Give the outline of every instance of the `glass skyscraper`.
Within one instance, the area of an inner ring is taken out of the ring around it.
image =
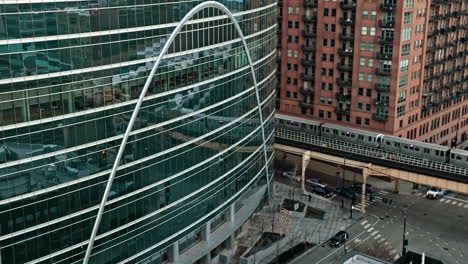
[[[0,263],[81,263],[113,162],[138,97],[156,58],[177,24],[190,10],[203,1],[159,0],[5,0],[0,3]],[[242,42],[231,20],[219,10],[212,8],[202,9],[182,28],[157,71],[138,115],[115,178],[93,248],[90,263],[206,263],[223,254],[223,249],[232,247],[233,238],[264,196],[272,170],[273,116],[275,105],[276,2],[272,0],[221,0],[222,4],[229,8],[239,22],[250,51],[257,80],[261,105],[258,105],[251,71]],[[265,121],[261,124],[259,109]],[[262,124],[265,132],[265,142],[262,133]],[[267,150],[265,162],[264,142]]]

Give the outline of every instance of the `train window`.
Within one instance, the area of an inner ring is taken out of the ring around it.
[[[302,128],[306,128],[306,124],[301,124]]]
[[[343,132],[340,134],[343,136],[347,135]]]
[[[279,122],[281,124],[285,123],[283,122],[285,121],[280,119]]]
[[[415,150],[416,151],[418,151],[419,153],[420,149],[416,147]]]
[[[376,140],[372,140],[375,138],[369,136],[368,139],[369,142],[372,142]]]
[[[358,139],[363,140],[364,138],[364,136],[360,135],[359,134]]]
[[[326,132],[329,133],[331,131],[328,129],[326,129]]]
[[[435,153],[438,157],[439,155],[439,150],[436,150]]]
[[[392,144],[388,141],[386,141],[386,144],[388,145]]]
[[[459,156],[456,156],[457,161],[458,160],[459,160],[463,159]]]
[[[430,153],[430,150],[425,148],[424,149],[424,153]]]
[[[354,138],[355,138],[355,134],[351,134],[351,137]]]
[[[403,145],[404,148],[407,149],[408,149],[408,146],[407,145]]]
[[[451,158],[455,158],[455,156],[452,152],[451,157]]]

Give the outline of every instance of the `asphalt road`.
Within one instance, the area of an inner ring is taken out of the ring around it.
[[[424,253],[428,256],[441,260],[446,264],[457,264],[468,263],[468,196],[449,194],[438,200],[429,200],[423,197],[426,189],[420,189],[409,195],[402,195],[394,194],[384,190],[378,190],[374,195],[392,200],[392,205],[378,200],[369,203],[366,214],[355,224],[347,229],[351,239],[346,244],[346,252],[357,251],[392,262],[400,256],[402,249],[404,215],[407,211],[406,237],[409,241],[407,249],[418,253]],[[344,245],[339,248],[331,248],[325,243],[295,260],[291,263],[307,264],[311,263],[324,264],[333,263],[345,253]],[[341,204],[341,198],[335,196],[334,201]],[[345,210],[349,210],[349,201],[345,201]]]

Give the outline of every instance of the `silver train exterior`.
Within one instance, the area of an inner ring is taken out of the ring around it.
[[[429,160],[451,164],[460,167],[468,167],[468,151],[458,149],[454,149],[444,146],[429,143],[376,133],[374,132],[326,123],[278,114],[275,114],[275,127],[282,128],[298,131],[317,136],[334,139],[381,149],[385,151],[394,152]]]

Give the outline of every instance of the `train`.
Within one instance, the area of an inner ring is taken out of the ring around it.
[[[399,153],[423,159],[445,163],[464,168],[468,167],[468,151],[452,148],[445,146],[397,137],[348,127],[295,117],[279,114],[275,114],[275,124],[276,128],[281,128],[305,133],[317,136],[334,139],[346,142],[377,148],[385,151]]]

